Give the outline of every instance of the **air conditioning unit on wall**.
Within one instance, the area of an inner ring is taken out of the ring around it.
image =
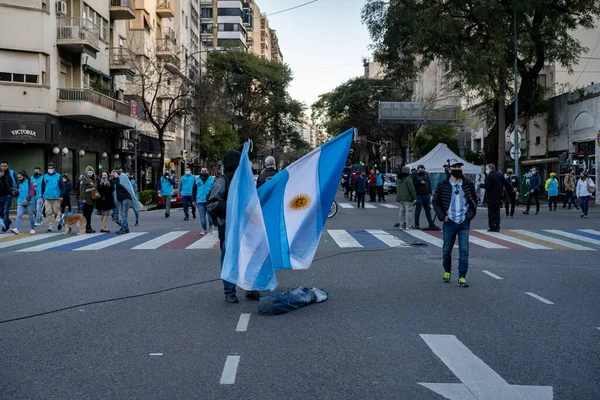
[[[56,4],[56,14],[59,15],[66,15],[67,13],[67,3],[64,1],[57,1]]]

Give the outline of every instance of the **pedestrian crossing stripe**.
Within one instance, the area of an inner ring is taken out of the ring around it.
[[[80,235],[57,233],[47,233],[35,235],[0,236],[0,251],[13,251],[26,253],[53,251],[144,250],[203,250],[218,249],[220,245],[217,231],[202,236],[199,232],[181,231],[174,231],[166,233],[134,232],[123,235],[100,233]],[[498,232],[488,232],[484,230],[471,230],[469,239],[471,248],[501,250],[514,249],[600,251],[600,231],[588,229],[572,230],[547,229],[543,230],[521,230],[517,229]],[[443,233],[439,231],[366,229],[358,230],[329,229],[324,231],[320,243],[320,247],[349,249],[353,248],[378,249],[407,247],[418,242],[439,248],[443,245]]]

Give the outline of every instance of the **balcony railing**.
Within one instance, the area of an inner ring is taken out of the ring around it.
[[[135,0],[110,0],[110,5],[111,19],[135,19]]]
[[[168,37],[164,37],[162,38],[158,38],[156,42],[156,48],[157,56],[177,56],[177,46],[174,41],[174,40]]]
[[[113,7],[126,7],[130,8],[133,12],[135,9],[135,0],[110,0],[110,6]]]
[[[99,46],[99,29],[97,25],[86,19],[75,17],[57,17],[57,40],[82,41],[86,41],[98,49]]]
[[[59,100],[66,101],[83,101],[92,103],[108,109],[116,111],[117,113],[129,116],[131,115],[131,107],[129,104],[122,102],[89,89],[81,88],[59,88]]]
[[[157,0],[156,13],[162,18],[172,18],[175,16],[171,1],[169,0]]]

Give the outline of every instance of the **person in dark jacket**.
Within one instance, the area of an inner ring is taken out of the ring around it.
[[[257,180],[257,189],[259,188],[267,181],[277,174],[276,161],[274,157],[268,156],[265,160],[265,168],[259,176]]]
[[[371,169],[370,174],[368,178],[369,192],[370,199],[369,202],[374,202],[377,200],[376,199],[377,177],[374,169]]]
[[[8,161],[1,161],[0,164],[0,225],[2,229],[2,233],[6,232],[9,228],[12,222],[9,217],[9,213],[12,200],[12,193],[15,188],[16,190],[16,182],[12,176],[11,171],[8,167]]]
[[[365,206],[365,196],[368,184],[365,172],[362,175],[358,174],[354,177],[353,182],[353,191],[355,192],[355,196],[357,201],[357,208],[361,208],[361,203],[364,210]]]
[[[508,181],[504,179],[503,175],[496,170],[494,164],[488,164],[486,167],[486,178],[483,186],[486,191],[486,195],[488,210],[488,223],[489,227],[488,231],[493,232],[500,232],[500,213],[504,191],[512,191],[512,187]]]
[[[397,224],[400,229],[404,229],[411,230],[413,227],[414,207],[414,203],[416,200],[416,193],[413,182],[409,173],[410,171],[410,167],[403,167],[401,171],[397,176],[397,192],[396,199],[399,204],[399,223]]]
[[[65,213],[66,208],[68,208],[68,212],[72,212],[72,207],[70,197],[71,192],[73,189],[73,185],[69,178],[67,174],[65,173],[62,178],[63,182],[62,194],[63,200],[61,203],[61,213]]]
[[[510,184],[512,188],[512,191],[505,191],[505,198],[506,218],[514,218],[514,213],[517,200],[520,182],[518,177],[514,175],[513,170],[508,168],[505,178]],[[510,206],[510,213],[509,210],[509,204]]]
[[[207,198],[207,208],[212,220],[216,223],[220,242],[221,252],[221,268],[222,270],[226,247],[225,239],[226,237],[226,209],[229,186],[240,161],[241,155],[240,151],[231,150],[225,156],[223,162],[224,172],[213,184]],[[239,303],[236,293],[236,284],[223,280],[225,299],[227,303]],[[259,300],[260,296],[259,291],[246,291],[246,298],[253,300]]]
[[[456,159],[451,159],[448,164],[450,168],[451,176],[439,182],[434,193],[432,203],[437,216],[443,223],[443,265],[444,271],[443,282],[449,283],[451,275],[451,252],[458,236],[459,262],[458,268],[459,272],[458,286],[463,287],[468,287],[466,276],[468,269],[470,222],[476,215],[477,207],[477,197],[473,182],[464,177],[462,171],[462,163]]]
[[[91,222],[96,199],[94,198],[94,194],[97,193],[97,186],[95,172],[92,166],[87,166],[84,174],[80,176],[79,193],[83,214],[86,220],[86,233],[95,233],[95,230],[92,229]]]
[[[411,176],[417,196],[416,206],[415,210],[414,227],[416,229],[420,229],[420,217],[421,209],[424,208],[428,224],[428,230],[440,230],[435,224],[431,212],[431,198],[432,190],[429,175],[426,173],[424,165],[419,165],[416,173]]]
[[[108,218],[111,214],[111,211],[116,207],[113,195],[115,188],[114,182],[110,179],[107,171],[103,171],[100,178],[97,183],[97,187],[100,198],[96,202],[95,206],[97,213],[101,218],[101,227],[100,232],[104,233],[108,233],[110,232],[107,227],[107,222]]]
[[[528,191],[529,189],[528,197],[526,205],[526,211],[522,212],[528,216],[532,199],[532,197],[536,199],[536,215],[538,215],[540,210],[539,196],[540,192],[541,184],[541,178],[538,173],[536,167],[533,167],[531,173],[529,185]]]

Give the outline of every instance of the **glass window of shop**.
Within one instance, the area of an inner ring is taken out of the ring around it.
[[[6,149],[2,148],[0,151],[0,160],[8,162],[10,168],[17,173],[24,169],[28,175],[31,176],[35,167],[40,167],[44,172],[46,168],[44,162],[44,149],[42,148],[23,147],[1,146],[2,147],[6,147]]]

